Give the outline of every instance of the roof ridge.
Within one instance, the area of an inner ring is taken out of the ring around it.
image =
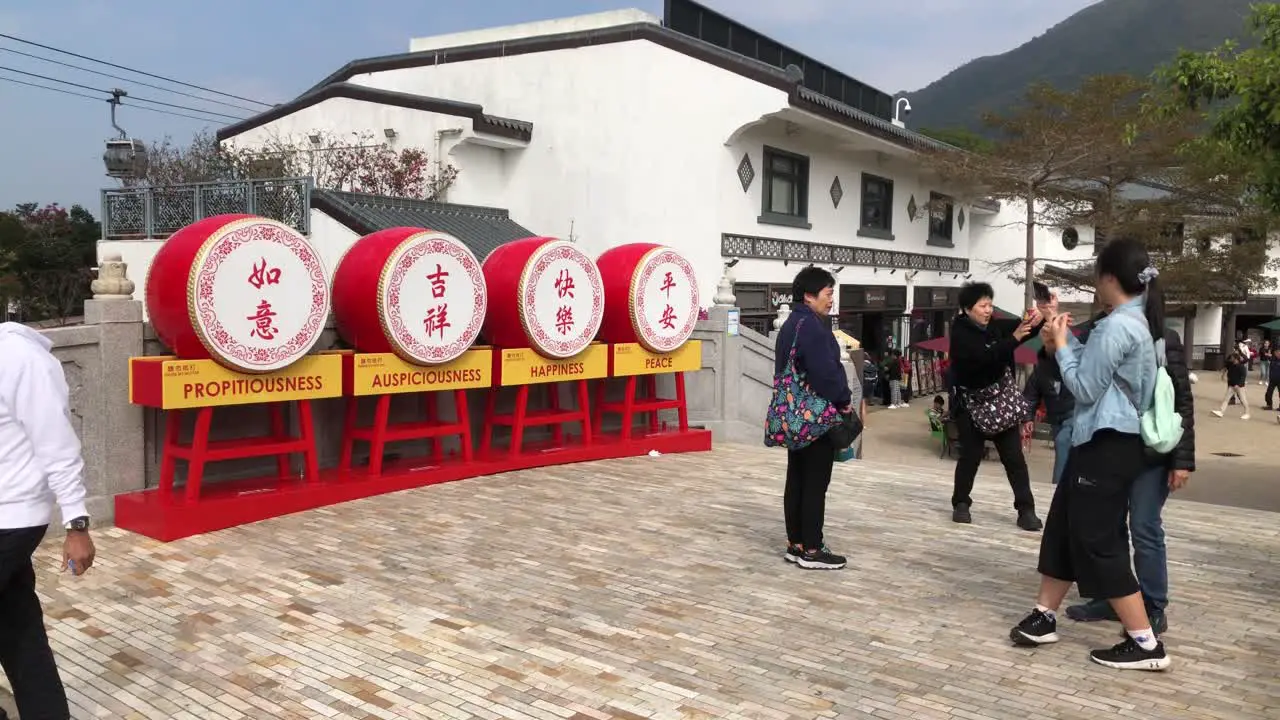
[[[480,216],[489,216],[499,218],[509,218],[510,214],[507,209],[490,206],[472,205],[417,198],[406,198],[370,193],[343,190],[317,189],[316,192],[332,195],[346,204],[356,203],[413,209],[429,210],[437,212],[454,212],[460,214],[467,213]]]

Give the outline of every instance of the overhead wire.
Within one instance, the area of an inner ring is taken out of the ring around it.
[[[274,103],[268,103],[190,83],[185,82],[164,76],[139,70],[126,66],[28,40],[0,32],[0,37],[5,39],[95,63],[189,88],[225,97],[268,107],[273,107]]]
[[[6,47],[0,47],[0,51],[9,53],[57,65],[76,70],[135,84],[168,93],[179,95],[201,101],[225,106],[254,113],[261,112],[252,108],[221,100],[203,97],[195,94],[158,85],[77,65]]]
[[[205,114],[237,121],[243,120],[243,117],[198,108],[130,95],[124,96],[134,101]],[[44,75],[5,66],[0,66],[0,70],[11,72],[43,80],[110,95],[115,94],[111,91]]]
[[[0,76],[0,80],[34,88],[60,93],[76,97],[88,99],[100,102],[105,102],[106,98],[92,96],[87,94],[26,81],[14,78]],[[147,111],[177,117],[185,118],[210,123],[220,122],[212,118],[198,116],[143,106],[129,105],[129,109]]]

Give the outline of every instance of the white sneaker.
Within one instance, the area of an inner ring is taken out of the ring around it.
[[[1217,417],[1220,418],[1224,417],[1224,415],[1223,411],[1219,410],[1214,410],[1213,409],[1212,414]]]
[[[902,404],[898,406],[901,408],[909,408],[909,405],[906,403],[902,403]]]
[[[886,408],[890,410],[897,409],[898,409],[898,405],[894,404],[891,404]]]
[[[1250,415],[1246,413],[1242,415],[1240,419],[1242,420],[1246,420],[1246,421],[1250,419]]]

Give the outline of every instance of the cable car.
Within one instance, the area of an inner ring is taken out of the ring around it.
[[[139,178],[145,176],[149,165],[148,151],[142,140],[126,138],[118,138],[106,141],[106,150],[103,157],[108,176],[116,178]]]

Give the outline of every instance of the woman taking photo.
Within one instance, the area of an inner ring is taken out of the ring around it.
[[[802,375],[810,390],[845,414],[853,412],[851,390],[842,364],[839,344],[830,328],[829,312],[832,304],[835,279],[829,272],[821,268],[810,266],[801,270],[792,282],[793,310],[778,332],[775,349],[775,379],[790,371]],[[784,513],[788,544],[784,559],[806,569],[839,569],[845,566],[846,558],[831,553],[825,546],[822,533],[825,510],[825,496],[831,480],[837,447],[826,433],[801,448],[788,451],[787,474],[784,495]]]
[[[1164,338],[1163,301],[1154,267],[1143,245],[1129,238],[1108,241],[1096,260],[1097,299],[1114,310],[1093,328],[1086,346],[1072,341],[1068,315],[1057,315],[1041,334],[1056,356],[1063,382],[1076,398],[1068,466],[1053,498],[1041,544],[1038,567],[1042,579],[1035,609],[1009,632],[1015,645],[1033,647],[1057,641],[1056,613],[1073,582],[1084,598],[1106,598],[1125,628],[1125,640],[1111,648],[1091,651],[1092,661],[1116,669],[1164,670],[1171,662],[1152,628],[1130,561],[1127,526],[1132,485],[1147,468],[1146,448],[1141,435],[1141,414],[1152,406],[1157,370],[1156,343]]]
[[[955,469],[952,502],[954,523],[971,523],[971,493],[987,439],[994,443],[1013,491],[1018,527],[1028,531],[1039,531],[1043,526],[1036,514],[1028,470],[1021,442],[1021,429],[1025,413],[1025,402],[1013,379],[1014,351],[1039,322],[1039,313],[1033,310],[1009,336],[991,323],[994,308],[992,287],[986,283],[968,283],[961,288],[959,295],[962,312],[953,323],[950,339],[951,380],[954,384],[952,416],[958,424],[960,453]]]

